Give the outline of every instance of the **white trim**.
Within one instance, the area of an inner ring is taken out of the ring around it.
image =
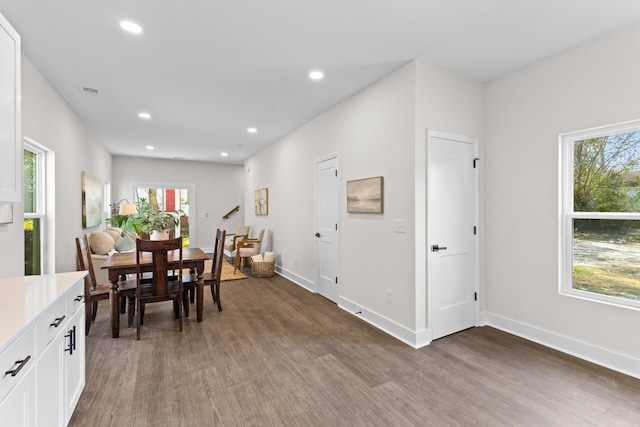
[[[39,190],[37,196],[37,212],[34,214],[24,214],[24,218],[40,218],[41,222],[41,274],[47,274],[55,271],[55,226],[54,222],[55,214],[55,153],[47,147],[24,135],[21,148],[22,153],[25,149],[37,154],[37,160],[38,164],[37,169],[37,184]],[[23,167],[20,172],[24,174]]]
[[[283,268],[279,265],[275,265],[274,269],[275,273],[276,273],[296,284],[313,293],[316,293],[315,289],[315,285],[313,281],[309,280],[298,275],[288,270]]]
[[[574,132],[559,134],[559,148],[558,219],[559,228],[558,243],[558,293],[561,295],[629,309],[640,310],[640,301],[620,297],[616,297],[573,288],[573,219],[605,219],[628,220],[640,220],[640,212],[574,212],[573,164],[574,152],[574,143],[582,140],[630,132],[640,132],[640,120],[635,120]]]
[[[337,304],[338,307],[360,318],[380,330],[396,338],[406,344],[416,349],[430,344],[431,340],[431,331],[425,329],[415,332],[389,319],[351,301],[343,297],[339,296]],[[287,279],[310,292],[318,294],[314,289],[316,285],[311,281],[282,268],[280,265],[275,265],[275,273]]]
[[[430,344],[431,331],[427,330],[423,330],[417,333],[377,313],[367,309],[343,297],[339,297],[338,307],[354,315],[375,327],[408,345],[414,348],[419,348]]]
[[[640,359],[629,356],[600,347],[527,324],[491,313],[484,313],[486,318],[486,324],[495,328],[568,354],[599,365],[625,374],[640,379]]]

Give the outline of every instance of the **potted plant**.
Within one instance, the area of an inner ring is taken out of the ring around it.
[[[141,232],[149,233],[152,239],[165,239],[169,237],[169,232],[172,230],[176,230],[180,223],[180,214],[177,212],[168,212],[156,209],[150,209],[142,213],[137,219]],[[157,234],[166,234],[162,237],[158,237]]]

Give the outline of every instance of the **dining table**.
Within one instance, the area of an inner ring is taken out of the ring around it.
[[[122,252],[113,254],[102,264],[101,269],[107,269],[109,280],[111,284],[110,304],[112,337],[116,339],[119,335],[120,309],[118,287],[118,283],[121,277],[130,274],[136,274],[138,266],[135,250],[132,252]],[[183,268],[191,270],[196,275],[198,282],[196,294],[196,301],[197,321],[201,323],[203,316],[204,294],[201,278],[204,271],[205,262],[211,258],[200,248],[184,248],[182,260]],[[141,253],[140,266],[142,272],[148,272],[152,271],[152,258],[150,253]],[[168,266],[177,268],[179,264],[179,258],[178,251],[169,251],[168,258]]]

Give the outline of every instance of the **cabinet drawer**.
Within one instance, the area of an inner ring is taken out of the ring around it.
[[[35,347],[35,331],[33,327],[30,327],[14,342],[0,354],[0,402],[2,402],[7,395],[20,380],[35,366],[37,357],[34,351]],[[13,372],[5,373],[8,371],[15,371]]]
[[[67,316],[70,317],[79,309],[82,307],[85,301],[84,298],[84,280],[80,280],[69,289],[66,295],[66,308]]]
[[[67,313],[66,308],[66,298],[61,298],[49,307],[45,311],[40,319],[38,319],[36,326],[37,350],[37,355],[42,354],[46,347],[60,332],[64,331],[70,317]]]

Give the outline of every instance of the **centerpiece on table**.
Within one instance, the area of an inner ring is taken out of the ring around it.
[[[138,219],[138,223],[140,224],[140,231],[147,233],[149,233],[151,240],[164,240],[170,238],[170,232],[177,230],[180,224],[180,214],[177,212],[168,212],[156,209],[150,209],[142,213]]]

